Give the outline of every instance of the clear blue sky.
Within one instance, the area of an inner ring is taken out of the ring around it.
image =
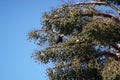
[[[61,2],[57,2],[60,0],[0,0],[0,80],[47,80],[46,76],[45,69],[48,65],[47,66],[42,64],[35,63],[34,60],[30,57],[32,53],[36,48],[36,46],[28,41],[27,40],[27,32],[35,28],[39,28],[40,26],[40,18],[42,13],[49,10],[54,6],[58,5]]]

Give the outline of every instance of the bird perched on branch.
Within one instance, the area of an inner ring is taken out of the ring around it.
[[[65,35],[62,34],[58,36],[56,43],[57,44],[63,41],[63,36]]]

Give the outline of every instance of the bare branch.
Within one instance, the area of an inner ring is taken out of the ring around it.
[[[89,5],[87,4],[96,5],[107,5],[106,2],[102,2],[94,1],[95,2],[91,1],[93,2],[79,2],[71,5],[71,6],[84,5]]]

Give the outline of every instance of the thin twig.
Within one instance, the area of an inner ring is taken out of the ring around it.
[[[62,35],[60,33],[56,32],[50,31],[43,29],[39,30],[34,30],[34,32],[43,32],[55,35]]]

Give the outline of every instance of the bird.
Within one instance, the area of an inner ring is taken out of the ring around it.
[[[56,44],[61,43],[63,40],[63,36],[65,35],[62,34],[60,35],[59,35],[57,39]]]

